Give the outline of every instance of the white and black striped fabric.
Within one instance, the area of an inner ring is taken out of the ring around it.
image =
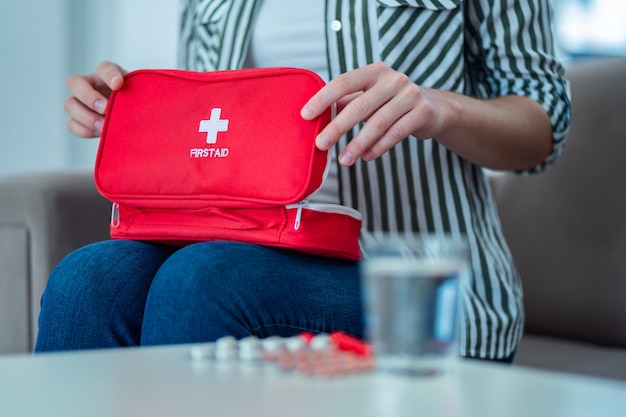
[[[568,84],[563,77],[563,69],[555,58],[551,28],[551,7],[548,0],[325,0],[329,73],[333,76],[378,61],[383,61],[420,85],[459,92],[482,98],[513,94],[531,97],[541,104],[550,116],[553,127],[553,152],[542,164],[523,173],[539,172],[552,163],[562,152],[571,118]],[[339,167],[341,203],[360,210],[364,219],[363,239],[385,231],[398,232],[446,233],[467,237],[470,243],[472,260],[472,278],[463,302],[465,323],[461,336],[461,353],[468,356],[488,358],[504,358],[513,351],[521,337],[524,319],[521,284],[509,251],[503,237],[489,187],[482,169],[466,161],[433,140],[421,140],[410,137],[370,164],[360,161],[350,168]],[[180,67],[197,71],[241,68],[245,59],[255,15],[262,0],[186,0],[182,12],[180,39]],[[339,152],[358,131],[358,126],[338,143]]]

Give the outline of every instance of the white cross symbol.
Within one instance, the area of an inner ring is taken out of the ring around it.
[[[215,144],[217,140],[217,136],[219,132],[224,132],[228,131],[229,119],[221,119],[221,108],[213,108],[211,111],[211,115],[209,120],[200,120],[199,132],[207,133],[206,142],[210,144]]]

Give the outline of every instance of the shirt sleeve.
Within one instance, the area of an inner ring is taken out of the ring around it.
[[[519,173],[528,174],[542,171],[556,160],[562,153],[571,121],[571,106],[569,85],[564,76],[564,68],[556,56],[552,28],[553,11],[549,0],[465,0],[466,26],[466,58],[469,68],[470,93],[476,97],[489,98],[511,95],[526,96],[540,103],[549,116],[552,124],[552,151],[541,164]]]

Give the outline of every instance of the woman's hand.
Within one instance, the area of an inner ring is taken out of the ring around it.
[[[77,136],[85,138],[97,137],[101,135],[105,111],[108,99],[113,90],[119,90],[123,84],[125,71],[119,66],[110,62],[104,61],[98,65],[95,73],[87,75],[74,74],[67,79],[67,86],[71,96],[65,100],[64,107],[69,116],[67,124],[68,130]]]
[[[332,80],[307,102],[300,113],[307,120],[315,118],[333,103],[337,103],[337,116],[317,135],[316,144],[319,149],[326,150],[333,146],[341,136],[360,123],[365,122],[364,126],[339,155],[338,160],[344,166],[351,166],[359,157],[366,161],[375,159],[410,135],[420,139],[436,138],[438,142],[477,165],[493,169],[527,169],[541,163],[551,150],[552,142],[551,124],[547,114],[538,103],[526,97],[512,95],[490,99],[478,99],[447,91],[424,88],[414,83],[405,75],[396,71],[384,63],[375,63],[340,75]]]
[[[302,118],[309,119],[316,117],[326,108],[336,102],[338,113],[331,123],[318,135],[316,142],[319,149],[326,150],[333,146],[345,133],[361,122],[366,122],[361,130],[339,156],[340,163],[345,166],[351,165],[360,157],[367,161],[375,159],[412,133],[421,138],[429,138],[436,134],[443,123],[442,113],[430,99],[425,89],[412,82],[407,76],[396,71],[383,63],[376,63],[343,74],[333,79],[312,98],[302,109]]]

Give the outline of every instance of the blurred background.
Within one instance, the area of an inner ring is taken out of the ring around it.
[[[176,66],[177,28],[179,0],[0,0],[0,158],[0,175],[28,171],[64,168],[91,169],[97,148],[98,140],[85,140],[74,137],[65,129],[67,118],[62,104],[68,95],[65,81],[69,74],[93,72],[99,62],[104,59],[119,63],[129,70],[145,67],[156,68],[171,68]]]
[[[0,0],[0,158],[0,175],[54,169],[91,169],[97,148],[97,140],[83,140],[74,137],[65,130],[66,116],[62,106],[67,94],[65,80],[71,73],[91,73],[102,59],[118,62],[128,70],[140,68],[172,68],[176,66],[177,28],[180,0],[38,0],[32,1]],[[603,55],[626,55],[626,3],[622,0],[553,0],[556,13],[555,32],[559,50],[565,61]]]

